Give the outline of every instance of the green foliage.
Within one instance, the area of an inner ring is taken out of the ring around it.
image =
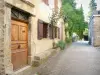
[[[60,41],[56,44],[58,48],[59,46],[61,50],[64,50],[66,45],[64,41]]]
[[[54,9],[53,8],[52,13],[49,17],[50,23],[48,24],[50,24],[52,28],[52,32],[56,31],[54,30],[54,26],[56,26],[56,24],[57,24],[59,19],[61,18],[61,14],[60,11],[58,11]],[[55,33],[52,33],[52,37],[54,34]],[[58,10],[60,10],[59,8]],[[53,39],[54,39],[54,38],[53,37]],[[54,46],[54,45],[53,44],[53,46]]]
[[[50,24],[53,26],[55,26],[58,22],[58,21],[62,16],[60,12],[61,11],[58,11],[54,9],[52,11],[52,15],[50,15],[49,20],[50,20]],[[59,8],[58,10],[60,10]]]
[[[95,0],[91,0],[89,5],[91,13],[92,12],[95,10],[96,10],[96,8],[97,4],[96,4]]]
[[[88,14],[89,18],[96,9],[97,7],[97,5],[95,1],[97,0],[90,0],[89,6],[90,10]]]
[[[70,43],[72,42],[72,37],[67,38],[66,36],[65,42],[69,44]]]
[[[66,34],[68,32],[70,37],[72,37],[73,32],[75,32],[80,38],[81,40],[83,37],[83,31],[85,30],[86,26],[86,22],[84,20],[84,16],[82,4],[81,7],[82,8],[76,9],[76,5],[75,0],[63,0],[62,3],[62,11],[61,9],[63,16],[64,14],[64,17],[65,21],[64,19],[65,23],[68,23],[68,27],[66,28],[65,29],[66,33],[65,31]],[[66,27],[66,26],[65,25],[65,27]]]
[[[86,27],[83,33],[83,35],[88,36],[88,29]]]
[[[69,3],[74,9],[76,5],[75,0],[62,0],[62,2],[65,6],[66,3]]]

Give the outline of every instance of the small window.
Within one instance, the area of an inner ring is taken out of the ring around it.
[[[17,9],[12,8],[11,13],[11,17],[15,19],[23,20],[28,21],[30,15],[29,14]]]
[[[44,38],[48,38],[49,37],[51,39],[55,38],[59,38],[60,40],[60,28],[54,26],[53,28],[51,25],[47,25],[49,24],[44,22],[40,20],[38,22],[38,39],[40,40]]]
[[[49,38],[52,39],[53,39],[53,29],[51,25],[49,25]]]
[[[55,27],[55,38],[57,38],[57,31],[58,33],[57,29],[59,28]]]
[[[60,40],[60,28],[58,27],[54,27],[54,38],[59,38]]]
[[[44,22],[39,20],[38,23],[38,39],[47,38],[48,38],[48,24]]]
[[[58,37],[60,40],[60,28],[58,28]]]

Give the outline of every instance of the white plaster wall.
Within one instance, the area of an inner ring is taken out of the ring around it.
[[[37,37],[37,33],[38,35],[37,28],[38,30],[36,23],[37,25],[37,20],[40,19],[45,22],[49,23],[50,19],[49,21],[49,18],[52,13],[52,9],[54,8],[54,0],[49,0],[49,5],[47,5],[41,0],[38,1],[38,0],[35,2],[36,13],[36,17],[33,21],[33,23],[35,23],[32,27],[33,32],[32,35],[32,39],[35,43],[36,44],[35,55],[41,53],[42,53],[47,50],[51,48],[52,48],[52,46],[53,40],[49,39],[50,38],[45,38],[41,40],[38,40]],[[60,27],[61,27],[61,22],[63,21],[59,20],[57,26]],[[60,3],[61,5],[60,0],[58,2],[59,5],[57,6],[61,7],[61,6]],[[59,40],[61,40],[56,38],[55,41],[56,42]]]

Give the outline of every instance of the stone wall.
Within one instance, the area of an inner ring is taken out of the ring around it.
[[[20,9],[33,15],[35,15],[35,11],[34,6],[32,6],[28,4],[27,3],[22,1],[23,0],[5,0],[5,2]],[[34,2],[36,0],[31,0]],[[33,2],[32,4],[34,5]]]
[[[4,63],[4,13],[5,15],[4,6],[4,0],[0,0],[0,75],[5,75],[5,69],[4,66],[5,68]]]
[[[11,8],[7,5],[4,3],[4,0],[0,0],[0,75],[7,74],[12,74],[12,70],[13,70],[11,62],[11,39],[10,41],[11,37],[10,35],[11,33]]]
[[[96,46],[100,46],[100,16],[94,16],[94,20],[93,31],[93,35],[94,33],[93,38],[94,36],[93,41],[93,45]]]
[[[11,6],[6,4],[5,4],[5,12],[4,23],[5,21],[4,25],[5,23],[4,30],[5,28],[4,35],[4,50],[5,60],[4,58],[5,70],[6,74],[12,74],[13,70],[13,68],[11,60]]]

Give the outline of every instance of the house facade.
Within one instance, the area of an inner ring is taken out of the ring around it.
[[[38,62],[34,59],[43,59],[47,57],[52,53],[53,49],[52,50],[53,44],[53,42],[57,42],[60,40],[65,40],[64,23],[63,19],[59,19],[58,23],[52,28],[54,28],[54,32],[53,33],[50,23],[49,25],[50,21],[49,17],[52,15],[52,9],[56,10],[57,8],[58,12],[61,7],[61,0],[0,0],[0,75],[29,75],[33,69],[34,68],[32,66],[34,62]]]
[[[96,0],[97,6],[96,12],[95,10],[90,18],[89,27],[89,38],[90,44],[92,44],[94,46],[100,46],[100,4],[99,6],[100,2],[99,0]]]

